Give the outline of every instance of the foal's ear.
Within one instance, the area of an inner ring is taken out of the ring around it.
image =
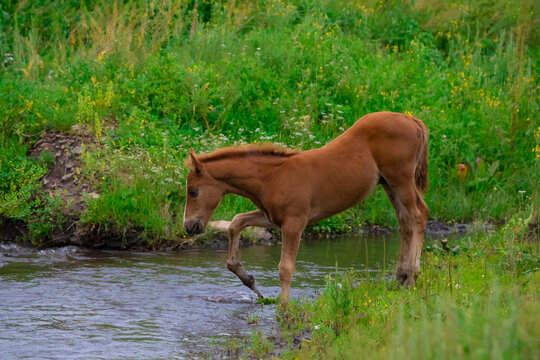
[[[190,148],[190,157],[193,169],[196,171],[197,175],[201,175],[204,170],[204,166],[202,162],[198,159],[197,155],[193,149],[194,148]]]

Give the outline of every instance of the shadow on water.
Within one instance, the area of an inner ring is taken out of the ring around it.
[[[0,346],[3,350],[2,358],[141,358],[197,358],[236,337],[241,344],[256,328],[268,334],[276,331],[275,306],[255,305],[256,298],[226,267],[226,251],[204,249],[175,252],[146,253],[85,250],[73,247],[35,251],[10,244],[0,244],[0,329]],[[399,238],[396,234],[376,237],[344,237],[332,239],[304,241],[299,252],[291,297],[311,297],[324,286],[326,275],[337,270],[351,269],[373,272],[393,267],[398,256]],[[247,271],[255,276],[260,290],[265,296],[276,297],[279,293],[279,281],[277,271],[281,246],[240,248],[240,257]],[[250,324],[249,318],[257,311],[257,324]]]

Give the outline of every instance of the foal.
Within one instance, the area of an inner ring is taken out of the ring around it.
[[[248,225],[277,229],[282,228],[282,248],[279,269],[282,303],[288,300],[301,234],[305,226],[350,208],[370,194],[377,184],[382,184],[396,213],[402,238],[396,279],[399,284],[414,285],[420,270],[420,258],[428,211],[422,197],[427,187],[427,130],[422,121],[409,115],[389,112],[379,112],[366,115],[357,121],[351,128],[323,147],[306,151],[289,151],[270,145],[259,147],[250,146],[225,148],[205,155],[197,155],[191,148],[190,159],[191,170],[188,175],[184,228],[190,235],[204,232],[211,216],[223,195],[232,193],[247,197],[257,206],[258,210],[236,215],[229,228],[229,244],[227,266],[247,286],[262,298],[256,287],[254,278],[246,273],[238,259],[239,232]]]

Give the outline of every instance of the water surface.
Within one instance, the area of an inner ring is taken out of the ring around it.
[[[226,250],[205,249],[171,252],[153,252],[147,253],[88,250],[72,247],[36,251],[11,244],[0,244],[0,346],[2,359],[38,358],[43,359],[146,359],[204,358],[215,348],[226,345],[235,337],[241,342],[251,336],[254,328],[269,334],[276,332],[275,306],[255,305],[256,296],[226,269]],[[314,296],[324,285],[326,275],[337,270],[352,269],[371,272],[394,266],[399,250],[399,239],[397,235],[375,237],[352,237],[303,241],[299,251],[291,294],[293,298]],[[240,258],[247,272],[255,276],[260,291],[266,296],[276,297],[280,290],[277,268],[282,247],[278,246],[240,248]],[[248,324],[254,313],[258,320],[257,324]]]

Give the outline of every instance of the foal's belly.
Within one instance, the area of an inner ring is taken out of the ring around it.
[[[326,185],[314,190],[311,202],[311,207],[308,213],[308,222],[313,223],[346,210],[364,200],[374,189],[378,182],[378,175],[374,176],[370,176],[364,179],[358,179],[354,180],[350,183],[344,184],[343,183],[337,184],[333,187]]]
[[[351,200],[337,203],[323,204],[318,204],[318,206],[313,206],[310,210],[308,214],[308,223],[311,224],[334,215],[344,211],[357,204],[361,202],[371,192],[369,192],[362,196],[352,197],[351,196]]]
[[[299,205],[298,211],[303,207],[306,212],[308,223],[313,223],[341,212],[359,203],[372,192],[378,182],[379,176],[377,166],[368,149],[361,139],[352,139],[348,142],[346,138],[335,144],[318,149],[307,151],[301,156],[291,159],[287,180],[295,190],[290,193],[290,199]]]

